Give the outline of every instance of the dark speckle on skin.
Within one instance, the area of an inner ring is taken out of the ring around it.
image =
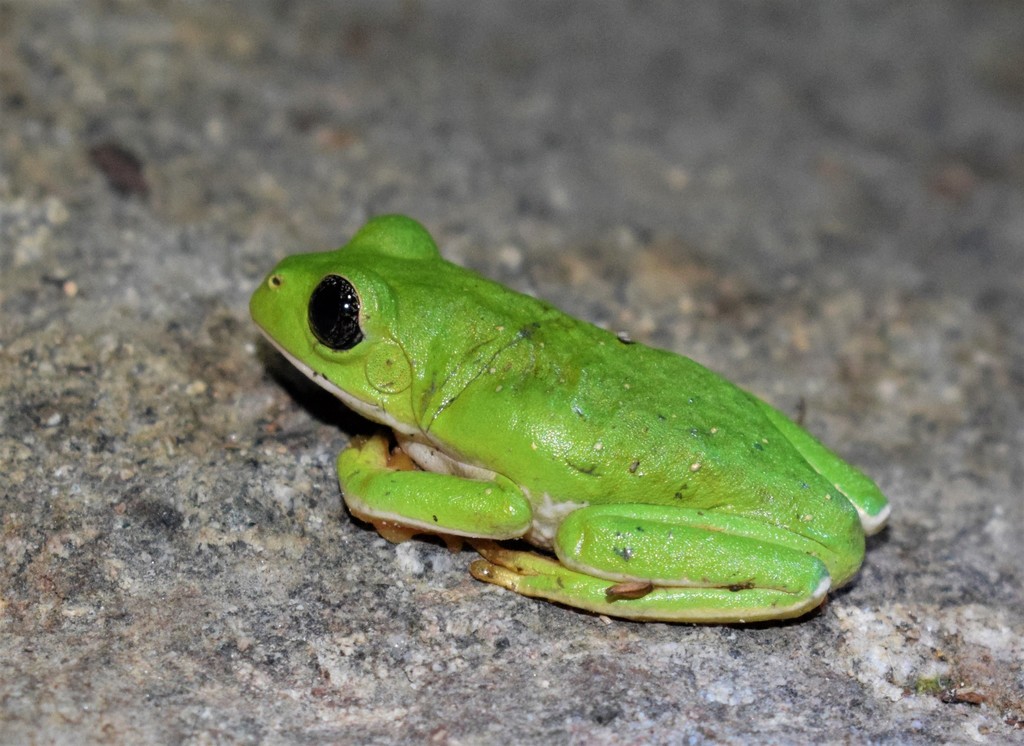
[[[745,581],[745,582],[731,585],[727,586],[728,591],[737,592],[743,590],[747,590],[755,587],[753,581]]]
[[[595,464],[590,464],[586,466],[583,466],[567,461],[567,465],[581,474],[589,476],[594,476],[597,468]]]
[[[613,549],[614,552],[622,558],[626,562],[630,561],[633,555],[632,549],[629,547],[618,547]]]
[[[536,331],[540,328],[540,322],[533,322],[520,328],[517,336],[521,339],[530,339]]]

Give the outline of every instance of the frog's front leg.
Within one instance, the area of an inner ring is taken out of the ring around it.
[[[714,622],[744,622],[800,616],[821,603],[831,584],[826,564],[812,553],[822,551],[822,546],[794,534],[748,518],[706,511],[647,505],[608,505],[586,507],[571,513],[559,527],[554,545],[558,560],[528,552],[512,551],[490,543],[473,543],[485,559],[475,561],[470,568],[475,577],[532,597],[538,597],[616,617],[671,621]]]
[[[376,435],[343,451],[338,458],[338,477],[346,503],[353,515],[374,525],[384,538],[395,541],[421,533],[483,538],[499,540],[520,537],[530,529],[532,513],[529,503],[522,493],[511,481],[499,476],[484,481],[414,469],[412,462],[396,463],[391,455],[387,437]]]

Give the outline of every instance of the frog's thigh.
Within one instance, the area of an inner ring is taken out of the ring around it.
[[[560,562],[529,553],[484,546],[482,553],[488,564],[472,567],[475,576],[530,596],[540,597],[612,616],[675,621],[751,621],[799,616],[821,603],[831,583],[825,564],[809,553],[815,545],[795,535],[740,517],[693,510],[636,505],[586,507],[569,515],[558,530],[555,549]],[[652,583],[651,590],[643,595],[643,582]],[[639,588],[639,597],[629,597]],[[629,589],[618,595],[618,588]]]
[[[531,525],[532,513],[529,503],[518,488],[508,480],[499,477],[489,481],[473,480],[455,476],[422,471],[397,469],[389,465],[389,446],[386,437],[378,435],[341,452],[337,462],[339,481],[346,503],[353,514],[378,526],[382,523],[415,528],[424,532],[508,540],[523,535]]]

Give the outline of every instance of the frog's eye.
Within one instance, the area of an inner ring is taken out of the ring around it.
[[[329,275],[324,277],[312,293],[308,306],[308,322],[311,330],[318,341],[333,350],[339,351],[351,349],[364,338],[359,325],[359,316],[360,302],[354,287],[347,279],[337,275]]]

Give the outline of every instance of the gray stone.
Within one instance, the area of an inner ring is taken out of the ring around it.
[[[462,743],[1024,742],[1024,424],[1024,5],[949,0],[911,3],[441,2],[14,2],[0,11],[0,742]],[[245,309],[250,290],[282,255],[338,246],[371,214],[405,212],[426,222],[448,257],[638,340],[686,353],[775,402],[876,478],[894,504],[889,529],[871,540],[864,570],[817,614],[795,623],[734,627],[623,623],[520,597],[470,579],[471,556],[425,540],[392,546],[345,513],[333,474],[336,452],[369,426],[301,380],[259,340]]]

